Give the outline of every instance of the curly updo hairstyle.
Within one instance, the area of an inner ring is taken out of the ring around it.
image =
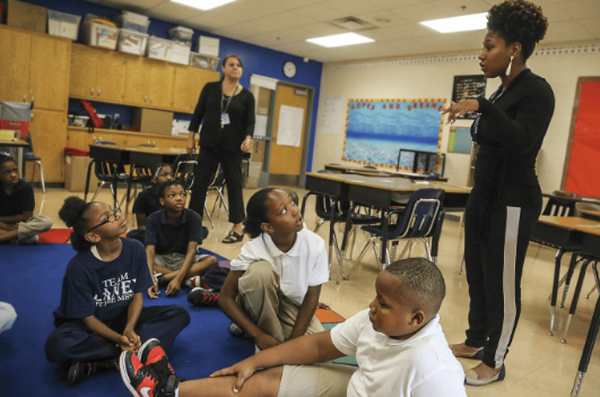
[[[92,246],[93,244],[85,239],[85,235],[87,232],[87,213],[93,202],[86,203],[84,200],[76,196],[71,196],[65,199],[63,206],[59,211],[59,217],[69,228],[73,228],[73,231],[70,236],[72,247],[79,253],[84,252]]]
[[[247,215],[246,219],[243,221],[244,229],[244,233],[249,234],[251,238],[258,237],[262,232],[261,224],[270,221],[267,215],[269,210],[265,204],[267,200],[271,198],[270,196],[273,191],[278,190],[273,188],[265,188],[255,193],[248,202],[246,211]]]
[[[518,42],[522,45],[522,53],[526,61],[532,54],[536,44],[544,38],[548,27],[548,21],[542,12],[542,8],[526,0],[507,0],[502,3],[495,5],[489,10],[488,15],[487,29],[496,33],[502,37],[508,45]]]

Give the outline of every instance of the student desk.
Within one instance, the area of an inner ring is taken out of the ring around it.
[[[23,147],[29,147],[29,143],[21,138],[16,140],[0,140],[0,146],[7,146],[12,157],[16,160],[19,172],[21,178],[23,178],[24,172],[23,164],[24,162]]]
[[[600,211],[579,209],[581,210],[579,210],[581,213],[583,218],[600,221]]]
[[[596,303],[594,311],[580,360],[571,395],[573,397],[578,396],[582,385],[584,376],[587,370],[596,339],[600,328],[600,296]],[[596,227],[593,228],[588,226],[578,228],[585,233],[582,248],[582,252],[586,255],[591,255],[593,260],[600,259],[600,228]],[[596,283],[600,282],[596,268],[594,268],[594,274]]]
[[[339,165],[335,164],[327,164],[324,169],[328,170],[339,171],[343,173],[364,175],[367,176],[376,176],[383,177],[385,176],[406,178],[416,180],[425,180],[429,175],[420,173],[401,171],[382,170],[378,169],[372,169],[360,167]],[[438,180],[441,181],[446,181],[449,179],[446,177],[439,177]]]
[[[141,146],[132,147],[119,145],[107,145],[89,144],[91,161],[88,168],[84,198],[86,201],[89,187],[90,172],[95,161],[104,161],[115,164],[122,165],[132,165],[146,167],[150,167],[154,164],[159,163],[173,163],[177,156],[181,154],[186,153],[186,149],[174,148],[164,148]],[[114,198],[116,203],[117,179],[113,179]],[[128,186],[128,193],[130,188],[133,166],[130,172],[130,176]]]
[[[409,179],[388,177],[372,177],[354,174],[306,173],[306,190],[332,197],[332,207],[336,208],[338,200],[346,200],[381,209],[385,211],[395,206],[401,206],[406,204],[413,193],[420,188],[429,187],[440,188],[445,191],[443,206],[447,211],[464,211],[471,189],[442,182],[433,181],[421,182],[414,182]],[[332,261],[334,224],[333,210],[330,222],[329,251],[329,263],[331,268]],[[347,222],[341,250],[345,250],[348,232],[352,225]],[[305,210],[306,195],[302,204],[302,214]],[[343,278],[343,266],[340,259],[340,273]],[[382,249],[382,259],[385,260],[385,251]],[[437,254],[437,243],[432,250]]]

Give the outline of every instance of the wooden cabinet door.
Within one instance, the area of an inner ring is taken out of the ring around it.
[[[123,103],[125,86],[126,64],[128,59],[122,54],[116,52],[103,50],[98,53],[99,59],[97,63],[96,90],[96,100],[102,102]]]
[[[34,154],[41,158],[44,174],[45,182],[64,182],[64,147],[67,146],[67,118],[65,112],[39,109],[34,106],[33,113],[33,118],[30,127],[30,132],[32,139]],[[39,172],[36,171],[36,180],[39,181]]]
[[[171,63],[148,61],[150,68],[149,105],[153,107],[167,108],[171,109],[173,106],[173,89],[175,68]]]
[[[38,108],[62,111],[66,110],[68,106],[68,82],[66,76],[69,76],[70,58],[70,51],[71,43],[68,41],[47,36],[47,37],[35,35],[31,37],[31,47],[29,87],[29,100],[35,103],[35,107]]]
[[[95,99],[95,89],[97,64],[99,60],[97,56],[97,51],[88,46],[73,43],[71,53],[70,81],[69,90],[69,95],[74,97],[88,99]]]
[[[150,69],[149,65],[143,57],[133,56],[127,57],[126,66],[124,96],[124,102],[131,105],[145,105],[149,104],[149,91]]]
[[[193,67],[177,67],[175,72],[174,89],[174,95],[173,106],[175,110],[188,113],[193,113],[202,89],[206,83],[219,80],[219,72]]]
[[[13,102],[26,102],[29,98],[28,92],[29,88],[29,71],[31,44],[31,35],[2,28],[0,30],[0,99]]]

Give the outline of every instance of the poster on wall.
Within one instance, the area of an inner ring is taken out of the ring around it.
[[[366,165],[372,165],[390,168],[396,168],[400,149],[413,150],[427,152],[439,152],[442,134],[443,120],[441,112],[445,105],[446,99],[423,99],[403,100],[385,99],[375,100],[349,99],[347,108],[346,133],[342,160],[354,162]],[[411,156],[403,154],[401,159],[400,168],[404,170],[412,170],[413,160]],[[418,168],[424,168],[425,164],[419,164]]]
[[[448,152],[456,153],[460,153],[471,154],[472,140],[470,133],[470,127],[451,127],[450,132],[448,144]]]
[[[465,75],[463,76],[455,76],[454,81],[452,95],[452,101],[457,103],[464,99],[484,98],[486,91],[486,78],[482,75]],[[458,119],[474,119],[478,116],[476,112],[468,112],[463,115],[458,117]]]

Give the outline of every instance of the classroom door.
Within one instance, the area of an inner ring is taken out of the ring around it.
[[[294,87],[282,84],[278,84],[276,94],[276,102],[273,126],[273,137],[277,138],[279,133],[279,123],[282,106],[287,106],[299,109],[303,109],[303,114],[300,141],[300,146],[295,146],[279,145],[278,139],[274,141],[271,148],[271,157],[269,171],[270,174],[288,175],[300,176],[301,172],[305,131],[309,98],[307,89]]]

